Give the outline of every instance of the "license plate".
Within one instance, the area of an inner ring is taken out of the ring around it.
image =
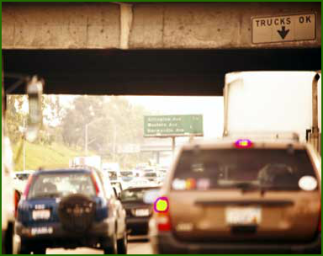
[[[50,210],[46,209],[41,209],[43,210],[35,210],[32,212],[32,216],[33,220],[46,220],[50,218]]]
[[[139,217],[148,216],[149,216],[149,209],[136,209],[135,211],[135,215]]]
[[[35,228],[32,228],[31,231],[31,235],[33,236],[37,235],[52,234],[53,232],[53,228],[51,227],[39,227]]]
[[[227,208],[226,209],[226,223],[230,225],[256,225],[260,223],[261,221],[261,208],[259,207],[229,207]]]

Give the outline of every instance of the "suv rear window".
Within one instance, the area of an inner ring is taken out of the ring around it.
[[[28,199],[35,198],[48,197],[65,196],[71,194],[81,193],[90,196],[95,196],[95,190],[90,174],[84,173],[55,173],[51,174],[40,174],[34,177],[31,187],[28,194]]]
[[[240,187],[243,189],[254,188],[288,190],[299,190],[299,180],[303,177],[310,176],[316,179],[314,170],[306,151],[302,150],[270,149],[215,149],[209,150],[201,149],[199,150],[189,150],[183,151],[181,155],[173,177],[172,188],[176,190],[198,189],[202,190],[224,188]]]

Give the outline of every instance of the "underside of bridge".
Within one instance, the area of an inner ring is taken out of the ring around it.
[[[203,96],[222,95],[225,73],[239,71],[286,70],[290,71],[313,70],[321,70],[321,3],[227,3],[174,4],[158,3],[154,4],[68,3],[3,3],[2,18],[2,48],[6,90],[21,78],[36,74],[44,78],[46,82],[45,93],[54,94],[129,95],[199,95]],[[307,27],[299,30],[286,26],[289,19],[298,19],[299,26],[308,21]],[[263,21],[266,26],[271,22],[281,22],[277,28],[255,28]],[[25,87],[21,85],[10,93],[24,93]],[[267,38],[268,33],[276,33],[272,36]],[[302,13],[306,16],[296,16]]]
[[[45,93],[52,94],[81,94],[104,95],[110,94],[119,95],[201,95],[205,96],[222,95],[225,74],[232,71],[281,70],[319,70],[321,66],[321,54],[320,49],[271,49],[259,50],[148,50],[134,50],[128,51],[118,50],[3,50],[5,72],[9,75],[26,75],[37,74],[46,80]],[[18,79],[6,78],[5,85],[11,85]],[[22,94],[26,88],[20,87],[14,92]]]

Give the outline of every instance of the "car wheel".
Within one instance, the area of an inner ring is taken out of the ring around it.
[[[104,253],[107,254],[118,254],[117,240],[116,235],[112,235],[114,236],[111,239],[110,243],[106,244],[108,245],[105,245],[103,249],[104,249]]]
[[[117,244],[118,248],[118,254],[127,254],[127,242],[128,244],[127,236],[127,232],[125,231],[121,240],[120,238],[117,243],[119,244]]]
[[[3,250],[2,252],[6,254],[12,254],[13,252],[13,245],[14,231],[14,227],[12,223],[9,223],[8,228],[5,232],[4,235],[4,245],[2,249]]]
[[[37,248],[33,249],[34,254],[46,254],[46,248],[42,247],[35,247]]]
[[[31,254],[31,250],[30,247],[29,247],[24,243],[26,242],[21,241],[21,245],[18,251],[18,254]]]

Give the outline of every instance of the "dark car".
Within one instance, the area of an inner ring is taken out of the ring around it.
[[[157,173],[155,172],[149,172],[144,174],[144,178],[145,178],[150,181],[157,181],[158,177]]]
[[[18,207],[18,213],[16,225],[16,232],[21,238],[21,249],[20,253],[25,254],[33,253],[45,254],[47,248],[53,248],[62,247],[67,249],[71,249],[79,247],[89,247],[103,249],[106,254],[126,253],[127,240],[125,226],[123,228],[118,225],[124,216],[119,216],[118,210],[120,207],[111,187],[107,188],[107,182],[103,182],[102,173],[94,169],[88,168],[82,169],[75,169],[44,171],[39,171],[30,176],[26,189]]]
[[[134,175],[132,171],[122,171],[120,172],[121,176],[121,179],[126,182],[127,182],[131,181],[134,177]]]
[[[129,188],[121,192],[120,199],[126,211],[127,216],[126,219],[127,228],[128,232],[132,235],[144,235],[148,233],[148,225],[149,219],[152,214],[153,210],[152,206],[144,203],[144,195],[148,190],[159,189],[159,187],[137,187],[133,188]]]

